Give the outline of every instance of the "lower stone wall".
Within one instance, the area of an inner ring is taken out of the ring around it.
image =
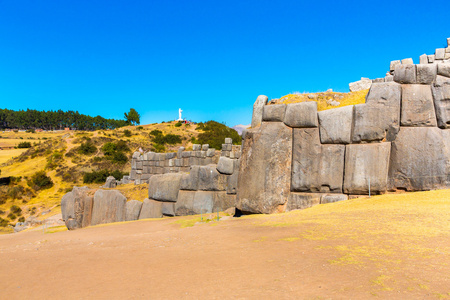
[[[184,172],[189,172],[190,166],[205,166],[211,164],[218,164],[219,157],[223,156],[235,159],[240,157],[241,147],[237,145],[232,145],[232,138],[226,138],[221,151],[217,151],[213,148],[209,148],[208,144],[201,145],[194,143],[192,151],[185,151],[185,147],[180,147],[177,152],[163,153],[148,152],[144,153],[136,152],[132,155],[130,175],[117,182],[117,184],[126,184],[132,182],[136,184],[148,183],[151,176],[161,174]]]
[[[188,172],[182,172],[152,175],[149,180],[148,197],[143,202],[135,200],[128,201],[118,190],[110,189],[109,190],[82,188],[75,187],[72,191],[63,196],[61,203],[62,217],[67,227],[71,230],[99,224],[150,218],[159,218],[165,216],[178,216],[223,211],[236,206],[236,197],[239,168],[239,159],[222,156],[218,160],[218,164],[211,164],[204,166],[195,165],[190,167]],[[114,178],[108,178],[106,186],[110,188],[114,187]]]

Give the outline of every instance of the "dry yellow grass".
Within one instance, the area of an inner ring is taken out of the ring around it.
[[[290,228],[288,236],[276,236],[275,241],[281,242],[304,243],[315,245],[317,251],[330,257],[327,263],[345,268],[376,269],[372,281],[374,296],[396,289],[400,283],[410,285],[411,290],[419,290],[428,287],[429,278],[411,278],[397,270],[407,269],[413,265],[418,265],[430,272],[443,275],[450,265],[450,220],[449,216],[450,206],[450,189],[433,191],[398,194],[390,194],[356,199],[312,207],[308,209],[281,214],[267,216],[263,215],[244,216],[252,221],[255,226],[283,227]],[[449,290],[445,291],[429,289],[430,295],[448,295]],[[437,261],[447,261],[437,269],[433,264]],[[274,242],[274,237],[260,241]],[[292,229],[298,233],[292,236]]]
[[[19,155],[27,150],[28,149],[13,149],[9,150],[0,150],[0,165],[6,162],[12,158],[15,157],[19,156]]]
[[[293,94],[289,94],[284,96],[277,100],[276,99],[276,104],[287,104],[303,102],[310,101],[316,101],[318,104],[318,109],[319,111],[341,107],[350,105],[361,104],[365,103],[365,98],[369,90],[361,90],[363,91],[345,93],[327,92],[315,93]],[[340,103],[340,105],[336,106],[331,105],[326,102],[331,99]],[[313,97],[311,100],[308,96]]]

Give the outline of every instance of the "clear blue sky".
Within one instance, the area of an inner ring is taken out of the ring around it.
[[[246,1],[192,1],[134,1],[96,0],[58,1],[0,0],[0,109],[77,110],[81,113],[123,119],[123,113],[133,107],[140,113],[143,124],[177,119],[178,107],[184,110],[184,116],[195,121],[217,120],[230,126],[250,123],[253,102],[260,93],[273,99],[294,91],[307,92],[323,91],[329,88],[343,92],[348,91],[348,83],[363,77],[375,78],[384,76],[391,60],[412,57],[416,63],[420,54],[433,54],[435,48],[444,47],[450,34],[450,1],[268,1],[264,0]]]

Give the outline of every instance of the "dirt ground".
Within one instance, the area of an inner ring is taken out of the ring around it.
[[[199,217],[184,217],[147,220],[86,228],[81,230],[50,233],[32,231],[0,236],[0,299],[258,299],[450,299],[450,192],[415,193],[417,197],[389,195],[316,206],[306,210],[271,216],[250,216],[193,225]]]

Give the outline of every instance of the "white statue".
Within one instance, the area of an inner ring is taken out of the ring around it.
[[[182,116],[182,111],[180,107],[179,110],[179,117],[177,121],[183,121]]]

